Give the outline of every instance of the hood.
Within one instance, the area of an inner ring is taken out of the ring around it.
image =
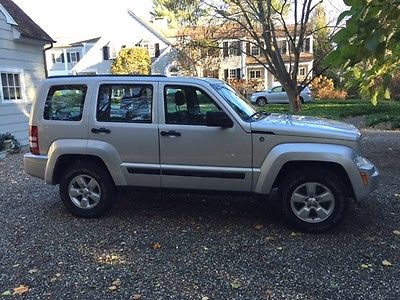
[[[253,132],[268,132],[280,135],[302,136],[333,139],[348,140],[356,141],[360,139],[361,135],[358,129],[353,125],[342,122],[327,119],[293,115],[279,114],[272,114],[251,124],[251,128]]]

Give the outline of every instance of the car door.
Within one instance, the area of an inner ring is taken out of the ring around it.
[[[96,102],[96,112],[93,117],[89,129],[89,137],[92,147],[97,147],[101,148],[111,156],[120,158],[120,167],[126,179],[127,185],[142,186],[160,187],[159,143],[158,138],[158,123],[156,111],[156,103],[154,95],[156,94],[158,83],[147,81],[140,82],[130,81],[126,81],[114,82],[105,82],[99,85]]]
[[[268,101],[270,103],[288,103],[287,95],[283,87],[282,86],[278,86],[271,89],[269,94]]]
[[[160,82],[160,97],[164,98],[164,107],[160,112],[160,125],[159,129],[160,141],[161,187],[168,188],[210,190],[251,191],[252,171],[251,167],[252,159],[251,134],[247,133],[233,119],[233,127],[227,128],[206,126],[206,116],[208,111],[222,111],[223,107],[216,102],[211,92],[204,87],[193,84],[178,83],[170,84]]]

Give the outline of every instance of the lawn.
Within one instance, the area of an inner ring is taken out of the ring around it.
[[[326,118],[340,120],[354,116],[365,116],[366,125],[370,127],[382,122],[391,122],[394,129],[395,128],[400,128],[400,101],[395,101],[381,100],[376,106],[372,105],[370,101],[366,100],[343,100],[339,101],[327,100],[317,100],[312,103],[306,103],[302,105],[302,111],[298,114],[309,116],[321,117]],[[289,109],[288,104],[271,104],[259,109],[271,113],[288,113]]]

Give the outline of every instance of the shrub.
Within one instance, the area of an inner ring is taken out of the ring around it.
[[[325,76],[319,76],[314,79],[311,85],[311,88],[314,94],[314,97],[318,99],[326,99],[343,100],[347,98],[347,93],[345,90],[339,89],[335,89],[333,80]]]
[[[243,79],[232,79],[228,80],[228,82],[237,92],[241,93],[244,97],[248,98],[251,94],[257,91],[265,90],[265,88],[264,84],[262,80],[250,80],[247,82]]]
[[[4,133],[6,134],[0,134],[0,151],[6,150],[5,149],[6,145],[6,141],[10,141],[10,145],[8,149],[7,150],[8,153],[19,153],[19,152],[21,149],[21,145],[18,141],[13,135],[9,133]]]

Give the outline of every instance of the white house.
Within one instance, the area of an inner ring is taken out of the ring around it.
[[[171,44],[162,29],[167,30],[167,26],[157,19],[154,23],[146,22],[139,17],[132,11],[128,9],[123,11],[120,15],[113,15],[110,19],[105,21],[110,23],[107,30],[102,33],[101,37],[57,46],[46,52],[46,59],[49,76],[60,75],[79,75],[110,74],[113,60],[118,54],[121,48],[128,47],[144,47],[148,50],[153,63],[166,51],[171,51]]]
[[[1,87],[0,92],[0,133],[10,132],[23,144],[28,144],[28,120],[31,104],[36,94],[39,81],[45,78],[44,46],[54,42],[50,36],[44,31],[11,0],[0,0],[0,83]]]

